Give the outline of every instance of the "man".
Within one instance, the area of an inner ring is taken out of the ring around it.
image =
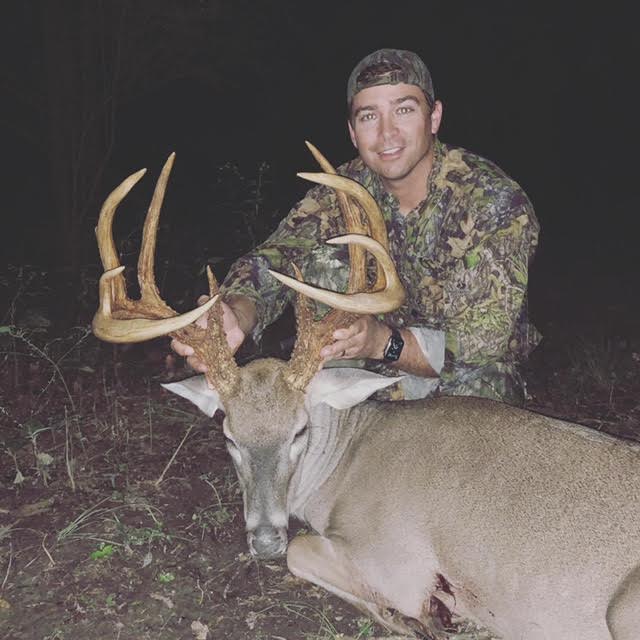
[[[527,268],[536,247],[539,228],[532,206],[523,190],[494,164],[463,149],[445,145],[437,139],[443,111],[442,102],[436,100],[431,77],[423,61],[413,52],[384,48],[365,57],[354,69],[348,81],[349,135],[360,157],[338,168],[338,172],[363,184],[377,200],[387,223],[391,253],[407,291],[407,302],[398,310],[383,317],[364,316],[347,328],[338,330],[321,354],[328,360],[361,359],[383,372],[406,372],[406,377],[391,393],[392,399],[424,397],[434,393],[481,396],[521,404],[525,394],[517,366],[539,339],[526,317]],[[307,280],[324,288],[339,289],[346,285],[346,249],[325,244],[325,239],[343,233],[334,192],[325,186],[316,186],[297,204],[265,243],[233,264],[224,283],[224,324],[229,344],[235,351],[249,333],[258,339],[264,329],[280,315],[293,293],[268,274],[267,268],[288,272],[292,262],[301,266]],[[205,370],[186,345],[174,341],[171,346],[198,371]]]

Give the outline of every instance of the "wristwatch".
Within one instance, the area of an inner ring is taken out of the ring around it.
[[[398,329],[396,328],[391,328],[391,335],[383,352],[383,362],[388,363],[396,362],[400,358],[404,345],[404,341]]]

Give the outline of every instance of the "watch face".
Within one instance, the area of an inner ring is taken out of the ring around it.
[[[397,329],[393,329],[391,336],[384,351],[383,358],[384,362],[394,362],[398,360],[401,354],[404,345],[404,341]]]

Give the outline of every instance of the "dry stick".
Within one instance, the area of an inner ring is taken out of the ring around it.
[[[42,547],[48,557],[50,562],[50,566],[54,566],[56,564],[53,558],[48,550],[44,544],[47,536],[47,534],[45,534],[42,540]]]
[[[2,583],[2,585],[0,585],[0,591],[4,590],[4,588],[8,579],[10,572],[12,564],[13,558],[13,553],[12,544],[10,541],[9,550],[9,559],[7,568],[4,579]]]
[[[68,422],[68,414],[66,406],[65,409],[65,460],[67,473],[70,481],[71,487],[73,492],[75,492],[76,488],[70,456],[70,451],[72,444],[69,433]]]
[[[150,385],[149,380],[147,383],[148,388],[147,403],[147,409],[149,425],[149,451],[152,455],[153,451],[153,425],[151,411]]]
[[[201,606],[202,606],[205,597],[205,593],[200,584],[199,579],[198,577],[196,580],[196,586],[197,588],[200,592],[200,598],[198,603],[200,607]]]
[[[155,483],[156,489],[163,480],[166,473],[173,462],[179,451],[188,437],[194,425],[192,423],[188,429],[182,440],[176,449],[171,458],[168,462],[160,476]]]

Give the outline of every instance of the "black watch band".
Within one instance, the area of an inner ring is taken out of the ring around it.
[[[399,330],[395,328],[391,328],[392,333],[386,346],[383,352],[383,362],[388,363],[395,362],[400,358],[404,345],[404,341]]]

